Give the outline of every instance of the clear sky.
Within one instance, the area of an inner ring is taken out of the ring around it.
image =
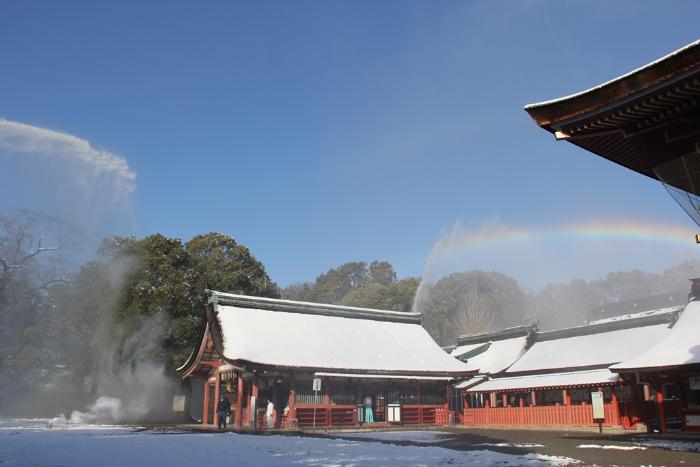
[[[5,119],[4,147],[0,144],[0,208],[42,208],[79,219],[97,208],[105,231],[143,236],[156,232],[186,239],[197,233],[220,230],[250,247],[279,285],[308,280],[345,261],[385,259],[394,264],[400,276],[421,274],[435,242],[458,221],[466,231],[495,223],[535,230],[598,220],[695,228],[659,184],[564,143],[535,126],[522,106],[582,90],[638,67],[699,38],[700,3],[696,1],[288,1],[274,2],[0,1],[0,119]],[[528,244],[528,257],[517,257],[523,246],[462,251],[458,268],[503,269],[531,288],[553,278],[593,277],[611,270],[636,268],[659,270],[685,257],[697,257],[696,249],[641,241],[591,240],[584,246],[560,240]],[[80,156],[56,158],[52,151],[67,151],[86,142],[92,147]],[[87,157],[105,165],[86,180],[82,177]],[[39,146],[30,127],[56,131]],[[533,263],[544,257],[542,280],[532,279]]]

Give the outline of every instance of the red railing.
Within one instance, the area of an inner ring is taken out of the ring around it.
[[[464,409],[464,425],[527,425],[532,426],[565,425],[579,426],[596,425],[593,419],[591,406],[586,404],[578,405],[531,406],[521,407],[471,408]],[[604,404],[604,412],[605,418],[603,424],[610,426],[613,422],[613,409],[611,404]]]

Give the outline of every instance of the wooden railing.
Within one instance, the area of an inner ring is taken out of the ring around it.
[[[593,419],[591,405],[587,404],[573,405],[557,405],[551,406],[500,407],[494,408],[466,408],[464,414],[464,425],[528,425],[532,426],[565,425],[579,426],[596,425]],[[614,422],[612,404],[604,404],[604,412],[605,418],[603,424],[609,426]]]
[[[330,407],[316,407],[316,427],[326,427],[330,426],[339,427],[346,427],[355,426],[355,405],[335,405]],[[308,406],[296,407],[296,417],[298,421],[298,426],[302,428],[313,427],[314,408]]]
[[[401,425],[447,425],[448,421],[448,415],[444,405],[403,405],[401,408]]]

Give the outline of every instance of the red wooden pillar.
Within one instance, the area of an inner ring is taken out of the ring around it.
[[[256,407],[257,405],[259,393],[259,388],[258,377],[257,373],[253,373],[252,390],[252,396],[255,400],[255,405],[251,403],[249,405],[249,414],[252,410],[251,426],[254,430],[256,429],[257,413]]]
[[[532,406],[536,406],[537,405],[536,396],[536,392],[537,391],[533,390],[531,392],[531,404]]]
[[[293,378],[290,382],[290,389],[288,401],[288,405],[289,409],[288,414],[288,418],[296,418],[295,405],[295,383]]]
[[[612,420],[612,425],[617,427],[620,423],[619,403],[617,394],[615,390],[615,387],[611,387],[611,398]]]
[[[221,375],[217,370],[215,379],[214,408],[214,417],[213,424],[218,427],[218,413],[217,406],[219,402],[220,397],[220,387]]]
[[[509,404],[508,397],[507,393],[503,393],[502,397],[503,407],[509,407]]]
[[[418,408],[419,414],[418,424],[423,424],[423,410],[420,387],[420,383],[416,383],[417,399],[417,401],[419,405],[419,410]]]
[[[236,402],[235,425],[241,429],[243,422],[243,402],[244,382],[241,371],[237,371],[237,397]]]
[[[664,399],[663,395],[662,386],[659,381],[657,391],[657,401],[659,424],[659,431],[662,433],[666,433],[666,424],[664,406]]]
[[[208,418],[209,396],[209,384],[206,379],[203,386],[204,390],[203,399],[203,409],[202,424],[207,425],[209,421]]]
[[[326,413],[327,426],[332,426],[332,419],[330,405],[330,381],[326,380],[323,385],[324,390],[323,391],[323,409]]]

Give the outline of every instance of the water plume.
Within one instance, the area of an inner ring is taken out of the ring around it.
[[[105,149],[98,148],[88,141],[71,134],[0,118],[0,155],[4,165],[14,173],[13,177],[5,181],[0,191],[6,198],[14,203],[24,203],[22,207],[50,213],[80,226],[89,233],[95,231],[99,235],[111,230],[124,230],[124,225],[132,225],[131,197],[136,188],[136,175],[125,159]],[[9,208],[18,208],[15,204]]]

